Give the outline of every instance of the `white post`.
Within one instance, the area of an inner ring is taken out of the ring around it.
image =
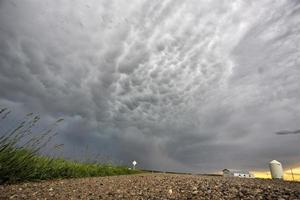
[[[133,170],[135,170],[135,166],[137,163],[135,160],[132,162],[133,166]]]

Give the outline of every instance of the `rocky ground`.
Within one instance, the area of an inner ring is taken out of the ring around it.
[[[209,176],[182,175],[162,174],[140,174],[138,175],[118,176],[75,179],[35,182],[12,185],[0,185],[0,199],[91,199],[168,199],[208,199],[212,200],[217,199],[287,199],[300,200],[300,182],[291,182],[275,180],[251,179],[233,178],[229,178]]]

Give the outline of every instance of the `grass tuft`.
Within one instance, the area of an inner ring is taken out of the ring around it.
[[[0,134],[0,184],[6,182],[10,183],[22,181],[39,180],[43,180],[61,178],[90,177],[129,174],[137,173],[137,170],[131,170],[124,166],[115,166],[110,164],[90,163],[83,163],[76,161],[66,160],[62,158],[55,158],[39,155],[38,152],[51,141],[51,139],[57,134],[53,131],[57,125],[59,123],[63,121],[63,119],[57,120],[51,127],[39,134],[33,134],[33,129],[41,118],[31,113],[26,115],[25,119],[6,132]],[[9,115],[10,111],[0,108],[0,119],[3,120]],[[60,146],[62,144],[54,146]]]

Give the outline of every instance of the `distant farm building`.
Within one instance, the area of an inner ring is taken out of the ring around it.
[[[223,176],[226,177],[234,177],[249,178],[255,178],[254,174],[253,174],[248,171],[241,170],[229,169],[224,169],[223,172]]]

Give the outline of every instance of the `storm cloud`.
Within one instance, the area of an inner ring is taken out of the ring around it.
[[[279,131],[274,134],[281,135],[296,134],[300,134],[300,130],[291,131],[286,130],[280,131]]]
[[[129,2],[121,0],[91,0],[87,1],[55,0],[1,0],[0,8],[0,107],[8,107],[16,113],[37,112],[46,119],[65,118],[56,142],[65,144],[65,153],[71,156],[81,152],[85,145],[89,145],[93,152],[111,156],[115,160],[127,163],[134,159],[138,161],[140,167],[152,169],[203,172],[217,171],[226,168],[264,169],[269,161],[275,159],[282,161],[285,166],[299,164],[300,137],[295,134],[279,137],[273,134],[281,130],[298,130],[300,119],[300,4],[297,0],[218,1],[193,0],[189,1],[173,0],[159,1],[133,0]]]

